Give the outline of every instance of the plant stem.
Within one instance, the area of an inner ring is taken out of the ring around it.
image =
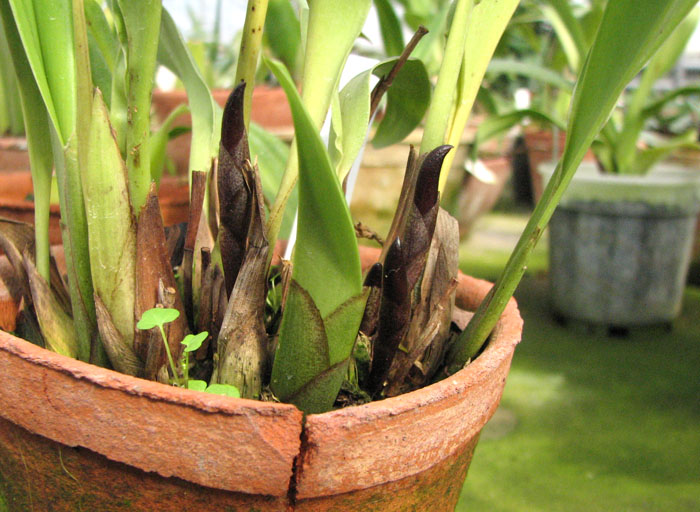
[[[384,94],[389,89],[392,84],[394,79],[400,71],[421,39],[428,33],[428,29],[420,25],[409,42],[403,50],[399,58],[387,76],[381,78],[372,91],[371,95],[370,120],[372,119]]]
[[[159,329],[162,337],[169,364],[175,380],[178,386],[183,387],[183,383],[179,376],[179,374],[173,360],[166,335],[163,326],[159,325]]]
[[[244,25],[239,56],[236,70],[235,83],[237,85],[242,82],[246,82],[246,87],[244,97],[244,122],[247,131],[249,126],[252,101],[252,97],[255,81],[255,75],[262,42],[263,32],[268,4],[268,0],[249,0]]]

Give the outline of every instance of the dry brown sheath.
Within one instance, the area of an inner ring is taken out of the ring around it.
[[[159,203],[154,184],[152,185],[148,198],[139,215],[137,227],[137,246],[135,317],[137,321],[145,311],[163,303],[161,287],[168,289],[176,289],[176,284],[166,240]],[[180,311],[180,317],[169,325],[171,336],[179,343],[187,333],[187,323],[183,304],[177,292],[172,299],[172,307]],[[162,346],[162,340],[153,340],[149,332],[137,329],[134,338],[134,350],[144,363],[152,351],[149,347],[151,343],[158,343]],[[164,350],[158,361],[160,367],[166,364]],[[159,368],[150,368],[151,377],[156,374]],[[172,356],[177,358],[177,353]],[[176,349],[179,354],[179,346]]]
[[[206,187],[206,173],[199,171],[193,171],[192,175],[191,190],[191,195],[189,209],[189,215],[184,247],[182,269],[184,300],[184,306],[187,319],[191,328],[194,328],[193,284],[192,273],[193,275],[194,251],[204,202]]]
[[[369,288],[369,293],[360,327],[360,331],[370,338],[376,330],[377,323],[379,318],[379,310],[381,298],[383,267],[382,263],[376,262],[367,273],[364,283],[364,287]]]
[[[243,169],[247,162],[251,162],[243,115],[244,82],[236,87],[228,99],[223,113],[221,137],[217,174],[217,182],[220,218],[218,238],[220,246],[227,293],[230,295],[243,260],[245,251],[251,212],[250,204],[252,192],[245,178]]]
[[[372,350],[373,356],[370,374],[368,381],[368,391],[375,396],[381,392],[396,352],[406,332],[410,318],[411,308],[410,292],[406,275],[401,241],[397,238],[392,244],[387,254],[384,266],[382,295],[377,333]]]

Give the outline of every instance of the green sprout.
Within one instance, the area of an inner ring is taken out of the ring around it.
[[[236,398],[240,398],[240,391],[235,386],[224,384],[214,384],[208,385],[204,380],[189,379],[189,354],[198,350],[210,334],[206,331],[196,334],[188,334],[181,342],[184,346],[183,353],[179,362],[181,370],[179,373],[174,362],[163,326],[177,319],[181,313],[176,309],[170,308],[153,308],[144,312],[137,325],[137,329],[146,330],[158,327],[162,337],[171,371],[174,375],[175,385],[191,390],[207,392]],[[183,377],[179,378],[182,373]]]

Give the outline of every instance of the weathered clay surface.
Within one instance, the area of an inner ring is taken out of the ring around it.
[[[512,300],[485,351],[466,369],[441,382],[412,393],[374,403],[307,417],[302,436],[302,414],[292,406],[231,399],[173,388],[103,370],[46,351],[0,332],[0,371],[6,384],[0,390],[0,490],[23,509],[75,510],[77,506],[95,510],[315,510],[361,511],[453,510],[480,431],[498,405],[515,346],[519,341],[523,323]],[[491,284],[462,275],[456,303],[472,311],[487,292]],[[377,260],[377,251],[361,249],[364,264]]]
[[[246,400],[231,400],[226,397],[176,388],[98,368],[45,350],[0,331],[0,374],[5,379],[0,394],[2,405],[0,416],[32,432],[69,446],[86,447],[111,459],[166,476],[176,476],[205,486],[233,491],[285,496],[289,485],[292,463],[298,452],[302,414],[291,405],[263,403]]]
[[[145,472],[128,465],[113,461],[84,448],[72,448],[37,435],[0,418],[0,489],[11,512],[35,511],[70,512],[80,511],[109,512],[122,512],[139,511],[150,512],[261,511],[278,512],[287,511],[287,497],[266,496],[224,491],[195,484],[179,478],[166,478],[151,472]],[[241,466],[247,465],[247,461],[239,461]]]

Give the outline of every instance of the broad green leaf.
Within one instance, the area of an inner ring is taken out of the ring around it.
[[[205,331],[195,335],[189,333],[181,342],[185,347],[185,352],[193,352],[199,349],[204,341],[209,335],[207,331]]]
[[[356,239],[352,220],[337,176],[333,170],[326,149],[312,120],[303,105],[289,74],[279,62],[267,61],[268,65],[286,92],[293,115],[298,144],[297,148],[299,161],[299,217],[298,236],[294,259],[294,278],[302,288],[308,291],[323,316],[327,315],[348,299],[361,291],[361,272]]]
[[[337,176],[331,166],[329,157],[311,118],[304,108],[291,78],[279,62],[267,62],[287,94],[294,119],[298,143],[299,173],[299,202],[297,242],[293,258],[293,286],[289,293],[280,331],[279,344],[272,371],[272,389],[281,399],[292,396],[332,365],[350,356],[362,315],[362,308],[348,306],[362,291],[361,272],[357,245],[352,222]],[[323,393],[322,407],[330,408],[338,392],[342,379],[337,388],[327,387]],[[347,327],[325,329],[323,319],[341,315],[330,323]],[[304,410],[317,410],[319,404],[293,402]]]
[[[292,279],[288,293],[285,311],[280,328],[280,339],[274,360],[270,386],[277,397],[284,401],[330,366],[328,341],[322,317],[308,291],[301,287],[297,281]],[[328,399],[335,400],[335,396]]]
[[[83,175],[83,186],[90,244],[89,251],[94,292],[101,298],[115,325],[129,347],[133,343],[135,286],[136,229],[129,199],[126,170],[110,125],[106,108],[98,89],[93,100],[92,129],[88,154],[88,168],[92,171]]]
[[[437,144],[424,146],[425,138],[421,145],[421,152],[429,151],[443,143],[457,147],[464,130],[489,62],[504,31],[514,11],[518,4],[518,0],[483,0],[476,4],[468,21],[467,32],[461,67],[462,78],[454,105],[454,112],[444,139]],[[444,160],[440,180],[440,191],[444,189],[448,173],[456,152],[451,151]],[[455,67],[461,65],[454,62]]]
[[[240,398],[240,394],[239,390],[235,386],[226,384],[212,384],[207,387],[205,391],[208,393],[221,395],[230,397],[235,398]]]
[[[386,56],[397,56],[401,54],[405,46],[401,23],[389,0],[374,0],[374,5],[377,11],[378,19]]]
[[[431,93],[430,81],[427,71],[421,61],[414,59],[408,59],[387,92],[387,104],[384,116],[380,122],[372,142],[375,148],[385,147],[401,141],[417,126],[423,118],[430,103]],[[373,73],[378,76],[388,73],[395,61],[389,61],[380,64],[374,68]]]
[[[128,174],[129,195],[134,215],[138,217],[140,210],[147,198],[151,178],[150,167],[150,118],[151,96],[156,65],[156,57],[159,43],[158,32],[161,22],[162,6],[160,0],[117,0],[124,22],[127,40],[126,51],[126,85],[128,116],[126,127],[126,163]]]
[[[371,4],[371,0],[347,0],[340,2],[333,0],[316,0],[310,3],[308,29],[305,52],[304,73],[302,80],[302,98],[314,126],[320,127],[324,120],[329,107],[332,93],[336,90],[341,71],[365,21]]]
[[[528,256],[536,244],[592,141],[606,122],[626,84],[635,76],[673,30],[696,4],[696,0],[671,0],[664,2],[653,0],[616,0],[607,4],[599,29],[576,85],[568,126],[564,153],[501,276],[455,344],[450,354],[449,372],[457,371],[479,350],[496,324],[524,273]]]
[[[136,326],[139,329],[146,330],[161,326],[174,321],[178,318],[180,314],[179,310],[172,308],[154,308],[147,310],[143,313]],[[186,337],[182,343],[185,343]]]
[[[187,47],[172,18],[165,9],[162,14],[160,33],[160,45],[158,51],[159,62],[175,73],[183,83],[187,92],[188,100],[192,116],[192,142],[190,148],[190,156],[189,167],[190,171],[196,170],[208,172],[210,168],[212,159],[218,153],[220,113],[221,109],[215,103],[208,88],[195,63],[187,51]]]

